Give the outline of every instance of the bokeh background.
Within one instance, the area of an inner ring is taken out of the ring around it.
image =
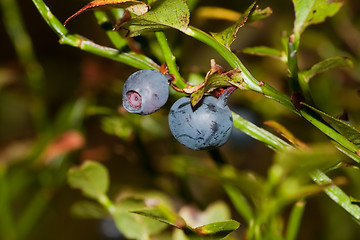
[[[182,180],[177,176],[173,159],[178,156],[210,166],[214,165],[208,152],[192,152],[174,141],[167,126],[167,111],[175,99],[174,95],[166,107],[152,116],[126,116],[126,122],[122,120],[124,113],[121,107],[121,86],[128,76],[137,70],[124,64],[90,54],[72,47],[60,45],[56,36],[41,17],[31,1],[1,0],[0,45],[0,220],[2,228],[12,227],[9,215],[16,222],[25,211],[30,211],[23,227],[29,229],[23,239],[123,239],[117,234],[110,236],[104,233],[104,221],[77,218],[71,214],[70,207],[76,201],[83,198],[79,192],[68,187],[65,178],[68,167],[89,159],[102,162],[108,167],[111,177],[111,193],[114,197],[120,190],[137,191],[149,189],[159,190],[166,193],[180,206],[192,204],[201,209],[218,200],[228,201],[219,183],[209,178],[190,173]],[[338,14],[321,24],[312,26],[303,35],[299,55],[299,69],[307,69],[317,62],[332,56],[347,56],[354,62],[354,67],[336,69],[319,75],[311,83],[314,100],[317,107],[334,116],[344,115],[350,124],[360,130],[360,3],[355,0],[347,0]],[[294,19],[293,5],[290,0],[258,1],[260,8],[271,7],[273,14],[264,20],[247,25],[239,31],[233,49],[256,78],[288,94],[286,66],[279,61],[269,58],[242,54],[241,48],[263,45],[281,49],[281,36],[291,32]],[[328,141],[327,137],[308,123],[280,105],[256,93],[236,91],[230,102],[231,108],[250,121],[271,131],[263,122],[273,120],[285,125],[293,134],[307,144]],[[350,216],[323,194],[310,196],[298,239],[355,239],[359,239],[360,229]],[[231,140],[219,150],[228,163],[241,170],[254,172],[265,177],[272,162],[274,152],[262,144],[246,136],[238,130],[234,130]],[[210,66],[210,59],[216,59],[217,63],[229,69],[227,65],[216,52],[205,45],[178,32],[170,30],[166,32],[184,78],[195,78],[194,73],[206,74]],[[242,12],[250,5],[252,1],[220,1],[208,0],[198,2],[191,16],[191,24],[207,32],[217,32],[230,25],[229,21],[200,18],[195,10],[202,6],[218,6]],[[112,46],[101,28],[97,25],[92,11],[81,15],[70,22],[67,27],[71,32],[80,34],[104,46]],[[87,2],[83,0],[47,0],[46,3],[57,18],[63,21]],[[160,64],[159,49],[153,42],[154,36],[150,34],[135,39],[134,46]],[[23,24],[26,39],[16,39],[20,47],[16,49],[8,26],[20,19],[5,6],[16,1]],[[360,198],[360,180],[358,172],[348,169],[334,173],[352,180],[343,187],[355,197]],[[83,111],[83,100],[92,107]],[[247,227],[242,225],[239,232]],[[284,217],[289,213],[285,209]]]

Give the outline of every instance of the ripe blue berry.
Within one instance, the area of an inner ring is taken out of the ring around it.
[[[204,150],[219,147],[225,143],[230,138],[233,123],[232,119],[232,115],[230,110],[226,103],[227,98],[218,98],[211,96],[205,96],[202,101],[200,106],[194,109],[192,108],[189,97],[184,97],[177,100],[171,108],[169,114],[169,127],[174,137],[181,143],[187,147],[194,150]]]
[[[123,89],[123,95],[122,99],[124,108],[129,112],[144,115],[150,114],[156,111],[162,107],[167,101],[169,94],[169,89],[168,78],[163,74],[157,71],[153,70],[141,70],[131,74],[124,84]]]

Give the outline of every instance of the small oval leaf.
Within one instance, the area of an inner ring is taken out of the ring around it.
[[[109,177],[107,169],[101,164],[97,162],[91,161],[87,161],[79,167],[69,169],[67,179],[70,186],[74,188],[80,189],[83,193],[85,195],[90,198],[97,199],[101,198],[107,192],[109,184]]]

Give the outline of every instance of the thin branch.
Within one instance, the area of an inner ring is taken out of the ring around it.
[[[59,43],[64,44],[79,48],[82,50],[101,56],[123,63],[136,68],[143,69],[153,69],[158,70],[159,66],[149,58],[141,54],[137,54],[132,52],[126,53],[112,48],[104,47],[95,43],[94,42],[83,37],[75,34],[70,34],[60,21],[52,14],[50,10],[42,0],[33,0],[33,2],[44,19],[50,27],[60,38]]]
[[[185,87],[186,85],[181,76],[178,70],[178,67],[176,63],[176,59],[171,50],[165,35],[164,32],[160,31],[156,31],[155,34],[161,49],[170,74],[173,74],[175,77],[174,81],[172,82],[176,87],[181,89]]]

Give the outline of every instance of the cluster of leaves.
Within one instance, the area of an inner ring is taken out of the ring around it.
[[[82,202],[76,203],[73,207],[73,212],[79,216],[89,218],[104,218],[109,215],[112,216],[118,228],[127,238],[134,239],[148,239],[150,235],[158,234],[165,229],[167,225],[174,227],[181,230],[186,233],[189,239],[218,239],[224,237],[239,227],[239,223],[233,220],[219,221],[217,218],[213,223],[210,218],[204,221],[210,221],[209,223],[201,226],[193,227],[188,224],[181,216],[174,212],[173,208],[166,197],[155,193],[149,193],[142,196],[138,193],[138,196],[135,195],[122,197],[115,203],[108,198],[107,193],[109,186],[109,174],[107,170],[104,166],[97,162],[87,161],[81,167],[70,169],[68,173],[68,181],[71,187],[80,189],[84,195],[96,201],[102,205],[98,205],[93,202]]]

